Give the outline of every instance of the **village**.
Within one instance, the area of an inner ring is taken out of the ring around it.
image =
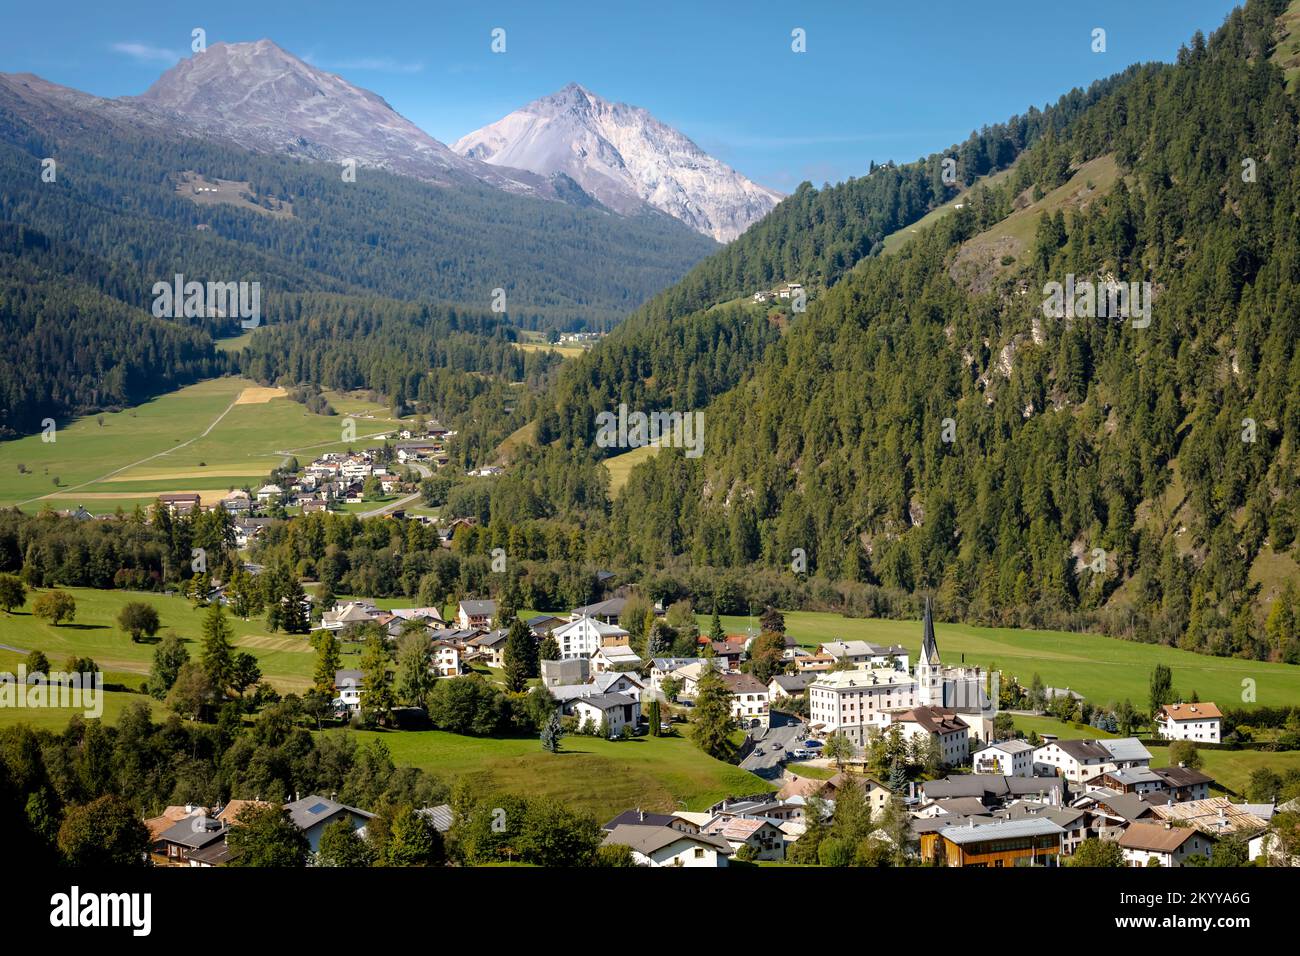
[[[812,651],[785,637],[780,670],[765,683],[748,671],[756,634],[700,635],[698,656],[640,658],[621,623],[631,590],[616,587],[605,600],[556,615],[534,615],[523,622],[543,657],[531,694],[549,694],[567,733],[619,739],[685,730],[707,681],[724,687],[732,727],[744,738],[736,759],[775,789],[732,795],[702,810],[628,808],[602,824],[604,846],[624,847],[636,866],[718,867],[799,859],[799,841],[839,820],[838,801],[864,806],[872,823],[868,843],[881,857],[919,866],[989,867],[1091,865],[1174,867],[1208,865],[1219,845],[1234,845],[1245,861],[1300,866],[1292,845],[1273,831],[1274,816],[1297,812],[1297,801],[1254,803],[1210,795],[1215,778],[1182,762],[1159,768],[1140,738],[1065,739],[1052,734],[1019,734],[988,692],[990,676],[979,668],[944,663],[927,602],[920,654],[912,663],[905,648],[858,641],[828,641]],[[448,618],[437,607],[382,608],[363,600],[348,600],[320,613],[316,631],[345,636],[353,630],[379,628],[390,640],[420,632],[429,640],[431,669],[441,679],[504,666],[509,633],[495,600],[461,600]],[[149,821],[152,860],[161,865],[203,867],[228,863],[227,835],[247,800],[220,807],[174,806]],[[1176,701],[1156,714],[1155,735],[1182,755],[1222,743],[1223,714],[1213,702]],[[316,852],[326,826],[343,821],[363,838],[373,812],[312,793],[283,805]],[[363,670],[335,671],[333,716],[357,723],[368,691]],[[417,811],[444,835],[456,822],[452,806],[440,803]],[[889,751],[887,775],[875,773],[869,755]]]

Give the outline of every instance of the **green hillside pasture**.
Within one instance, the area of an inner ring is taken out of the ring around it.
[[[683,808],[702,810],[726,796],[771,791],[773,785],[739,768],[710,758],[684,737],[640,738],[629,741],[607,741],[589,737],[565,736],[560,754],[545,753],[536,737],[499,739],[468,737],[440,731],[355,731],[358,739],[379,739],[388,747],[396,765],[422,768],[449,782],[467,773],[486,773],[504,791],[525,796],[552,796],[569,806],[594,813],[601,822],[626,809],[637,808],[667,812]]]

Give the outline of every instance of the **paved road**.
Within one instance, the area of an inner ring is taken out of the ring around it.
[[[358,514],[358,518],[367,518],[376,517],[396,510],[400,510],[421,498],[421,492],[415,493],[385,504],[380,507]],[[420,472],[421,478],[427,478],[432,474],[432,470],[427,466],[413,461],[406,463]]]
[[[772,714],[773,725],[759,741],[753,751],[741,762],[740,767],[766,779],[774,779],[781,776],[785,757],[789,750],[799,746],[806,737],[808,732],[807,726],[781,714]],[[759,750],[764,751],[760,756]]]

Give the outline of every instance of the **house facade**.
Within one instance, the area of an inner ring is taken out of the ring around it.
[[[1159,736],[1171,740],[1185,740],[1208,743],[1221,743],[1222,713],[1214,703],[1180,703],[1163,705],[1156,720]]]

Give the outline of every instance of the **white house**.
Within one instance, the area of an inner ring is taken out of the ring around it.
[[[378,615],[377,609],[370,605],[360,602],[349,602],[342,605],[338,605],[333,609],[323,612],[319,629],[330,630],[339,630],[349,625],[365,623],[375,619]]]
[[[818,653],[829,655],[836,664],[848,663],[857,666],[893,667],[904,671],[908,670],[908,652],[902,645],[884,646],[861,640],[826,642],[820,645]]]
[[[721,675],[723,681],[731,695],[731,716],[744,728],[768,726],[770,718],[769,709],[769,696],[767,686],[750,674],[740,673],[726,673]]]
[[[607,645],[597,648],[590,657],[591,669],[593,673],[600,674],[605,672],[639,668],[642,662],[640,657],[626,645],[619,644],[615,645]]]
[[[704,831],[707,835],[720,837],[728,842],[735,852],[748,845],[755,851],[754,858],[758,860],[772,861],[785,859],[785,835],[781,829],[779,822],[764,818],[733,817],[729,819],[718,819],[708,825]]]
[[[547,686],[547,690],[564,709],[565,714],[572,713],[571,702],[581,698],[599,694],[621,694],[640,702],[644,686],[641,678],[634,673],[608,671],[597,675],[589,682]]]
[[[256,494],[259,503],[264,503],[273,499],[277,499],[283,495],[283,489],[277,484],[269,483],[259,488]]]
[[[808,674],[797,674],[793,675],[779,674],[772,677],[768,684],[769,701],[775,703],[781,700],[800,696],[805,692],[812,681],[812,676]]]
[[[592,727],[599,727],[603,719],[609,737],[613,738],[622,734],[624,727],[630,725],[634,730],[639,718],[639,703],[631,697],[624,694],[597,694],[572,699],[568,709],[578,719],[579,728],[586,724]]]
[[[633,858],[639,865],[651,867],[702,867],[713,868],[727,866],[729,857],[733,852],[731,845],[724,838],[700,834],[684,833],[670,826],[651,826],[620,824],[609,831],[603,842],[607,845],[624,845],[630,848]]]
[[[629,633],[618,625],[605,623],[596,618],[584,615],[551,631],[551,635],[556,641],[560,649],[560,659],[589,658],[599,649],[607,644],[628,644]]]
[[[1216,743],[1221,742],[1222,713],[1214,703],[1180,703],[1163,705],[1157,717],[1158,734],[1164,739]]]
[[[1034,774],[1038,776],[1060,775],[1079,783],[1118,769],[1150,766],[1151,755],[1135,737],[1098,740],[1064,740],[1047,743],[1033,751]]]
[[[964,763],[969,755],[969,726],[953,711],[932,707],[917,707],[909,710],[892,714],[890,724],[899,726],[904,740],[910,743],[913,738],[920,738],[926,746],[930,746],[937,741],[944,765],[955,765]]]
[[[467,600],[459,602],[458,609],[458,619],[461,629],[468,629],[472,627],[479,627],[491,629],[497,614],[497,602],[493,600]]]
[[[363,693],[363,672],[355,669],[340,669],[335,672],[334,686],[336,695],[334,702],[336,706],[343,707],[354,713],[360,710],[361,697]]]
[[[1133,867],[1146,867],[1154,856],[1162,867],[1182,867],[1189,856],[1200,854],[1208,857],[1212,850],[1213,841],[1194,827],[1188,826],[1175,826],[1169,823],[1132,822],[1120,837],[1119,842],[1126,865]]]
[[[432,669],[441,677],[453,677],[459,675],[461,670],[460,647],[453,643],[439,640],[431,642],[431,649],[433,657]]]
[[[974,773],[998,774],[1003,776],[1028,777],[1033,776],[1033,746],[1022,740],[1010,740],[992,744],[974,754]]]

